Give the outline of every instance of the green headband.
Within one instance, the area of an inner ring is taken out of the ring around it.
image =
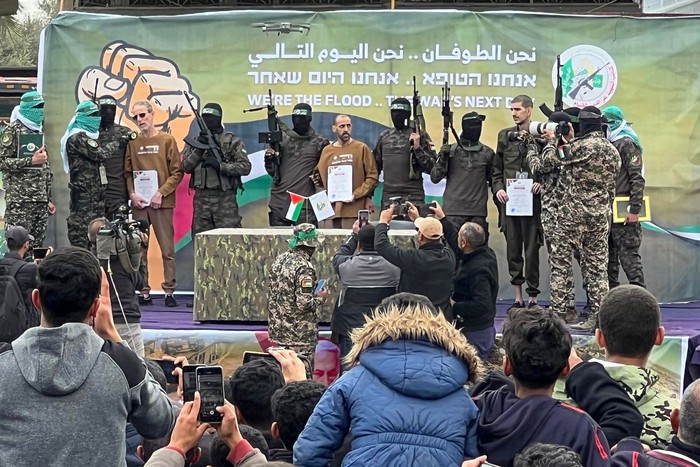
[[[307,116],[311,114],[311,113],[308,109],[298,108],[300,109],[295,109],[292,111],[292,115],[298,115]]]
[[[210,114],[218,117],[222,117],[222,113],[217,110],[218,109],[212,108],[204,108],[201,113],[202,113],[202,115]]]
[[[390,110],[398,110],[411,111],[411,106],[406,104],[400,103],[396,103],[391,105]]]
[[[111,105],[116,106],[116,100],[112,98],[103,97],[105,98],[99,98],[98,103],[101,105]]]
[[[289,244],[290,248],[295,248],[299,242],[316,239],[318,236],[318,231],[314,230],[310,232],[301,232],[301,231],[296,234],[289,240]]]

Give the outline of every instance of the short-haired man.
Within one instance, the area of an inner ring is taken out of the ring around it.
[[[350,117],[346,115],[337,115],[332,126],[332,130],[339,139],[323,148],[316,170],[322,182],[322,186],[329,191],[329,197],[334,206],[336,215],[332,220],[332,227],[350,229],[357,218],[357,211],[368,208],[371,204],[371,195],[378,184],[379,175],[373,153],[366,144],[352,138],[352,125]],[[350,194],[348,199],[337,199],[334,195],[335,187],[341,184],[335,180],[340,177],[337,172],[342,169],[345,176],[350,171],[352,193]]]
[[[246,424],[260,431],[265,438],[270,448],[284,448],[280,442],[276,442],[271,433],[271,428],[273,421],[271,405],[271,398],[276,391],[284,386],[285,381],[279,366],[264,359],[256,359],[242,365],[236,369],[230,379],[230,402],[236,407],[236,416],[239,422]]]
[[[448,321],[452,321],[452,313],[450,300],[452,289],[452,279],[455,268],[455,256],[451,249],[443,243],[443,225],[434,217],[419,217],[419,211],[412,203],[408,203],[408,218],[414,221],[416,229],[416,238],[419,248],[402,248],[392,245],[388,238],[389,223],[394,217],[394,204],[381,212],[379,222],[375,228],[375,236],[374,243],[377,253],[401,270],[401,276],[398,291],[422,295],[428,298],[435,308],[443,312]]]
[[[183,176],[180,167],[180,157],[176,139],[169,134],[159,131],[155,124],[155,114],[151,103],[147,101],[137,101],[132,108],[132,117],[139,127],[140,133],[137,138],[129,143],[126,150],[125,171],[126,182],[133,209],[132,214],[134,219],[147,219],[153,229],[161,251],[163,264],[164,280],[162,287],[165,294],[165,305],[169,307],[178,306],[173,294],[176,287],[176,275],[174,241],[173,211],[176,203],[176,189]],[[135,191],[135,174],[143,171],[154,171],[157,175],[157,190],[151,199],[145,199]],[[147,280],[140,299],[141,304],[151,304],[150,287]],[[143,256],[147,268],[147,249]]]
[[[536,443],[531,445],[522,452],[516,455],[514,462],[514,467],[583,467],[579,456],[570,448],[563,446],[550,444]]]
[[[30,244],[34,239],[23,226],[11,226],[6,232],[6,240],[8,251],[0,261],[0,274],[13,276],[20,289],[29,321],[26,325],[26,328],[39,325],[39,315],[32,302],[31,298],[32,292],[37,286],[37,265],[33,262],[26,262],[25,258],[30,248]]]
[[[533,106],[533,100],[528,95],[518,95],[511,100],[510,108],[515,127],[505,128],[499,132],[496,152],[493,162],[492,190],[498,202],[503,206],[499,206],[500,218],[500,225],[506,241],[508,268],[515,294],[514,308],[535,304],[539,293],[539,250],[541,245],[540,208],[540,196],[541,186],[537,177],[533,177],[530,167],[526,159],[527,149],[523,141],[519,139],[509,138],[509,134],[528,129]],[[505,204],[508,200],[506,189],[508,179],[533,179],[533,212],[531,216],[506,216]],[[522,292],[522,283],[527,283],[526,291],[530,302],[524,303]]]
[[[688,386],[683,395],[680,410],[674,409],[671,420],[678,435],[674,436],[670,445],[661,449],[648,450],[637,440],[632,438],[623,440],[618,444],[616,453],[612,459],[612,466],[617,467],[696,467],[700,466],[700,381],[695,381]]]
[[[7,421],[0,432],[0,464],[18,466],[57,465],[104,466],[125,466],[125,426],[128,419],[145,438],[163,437],[172,428],[173,420],[170,400],[147,371],[143,363],[122,341],[114,326],[107,282],[96,258],[88,250],[71,247],[56,250],[38,265],[39,286],[32,294],[33,303],[41,312],[41,326],[30,329],[12,343],[12,348],[0,354],[0,372],[3,376],[0,392],[0,419]]]
[[[652,294],[640,286],[632,285],[620,285],[609,292],[601,303],[599,315],[599,327],[595,334],[599,346],[605,350],[605,360],[600,362],[613,379],[617,381],[635,403],[644,417],[645,423],[640,437],[643,442],[653,447],[664,447],[671,443],[674,433],[671,424],[672,411],[678,407],[678,400],[664,398],[660,391],[661,376],[646,366],[654,346],[662,345],[666,331],[660,324],[660,311],[658,302]]]
[[[601,429],[588,414],[565,404],[551,397],[557,377],[568,374],[572,339],[562,319],[544,310],[533,308],[513,315],[504,332],[503,337],[506,353],[503,366],[505,375],[512,376],[515,383],[514,391],[506,386],[494,391],[487,391],[475,399],[479,412],[477,431],[479,452],[486,454],[490,462],[505,467],[512,466],[515,455],[530,444],[538,442],[568,446],[581,456],[584,464],[589,467],[608,466],[610,453],[607,440]]]
[[[339,278],[342,288],[331,319],[331,331],[338,336],[341,355],[341,361],[349,352],[352,346],[350,335],[353,329],[361,327],[365,324],[365,319],[382,300],[396,293],[401,273],[400,269],[375,252],[375,226],[368,223],[360,228],[359,221],[355,221],[351,236],[338,250],[332,260],[333,266]]]
[[[445,215],[440,205],[430,208],[442,224],[446,241],[454,253],[459,263],[453,282],[452,309],[456,324],[470,343],[476,347],[482,360],[486,360],[493,346],[496,333],[494,323],[498,290],[498,271],[496,255],[486,243],[486,236],[483,226],[473,222],[466,222],[458,229]]]
[[[270,461],[278,461],[293,462],[293,447],[326,389],[324,385],[314,381],[292,382],[277,390],[272,397],[271,403],[273,423],[271,429],[273,437],[282,441],[284,450],[271,450]]]

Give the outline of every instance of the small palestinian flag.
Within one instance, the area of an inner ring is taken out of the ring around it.
[[[300,195],[290,192],[289,191],[290,199],[290,205],[285,217],[293,222],[297,221],[301,213],[306,198]]]

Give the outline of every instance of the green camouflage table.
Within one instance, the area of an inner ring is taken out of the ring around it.
[[[292,228],[269,229],[217,229],[197,234],[195,244],[194,321],[267,321],[267,276],[274,259],[289,248],[286,241],[291,235]],[[330,295],[321,313],[321,322],[328,322],[339,291],[338,279],[331,262],[340,245],[347,240],[351,231],[336,229],[320,229],[326,239],[311,259],[316,267],[319,279],[326,279]],[[414,247],[415,230],[390,230],[390,240],[401,247]]]

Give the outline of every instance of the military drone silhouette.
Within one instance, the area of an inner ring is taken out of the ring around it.
[[[307,36],[309,32],[312,24],[296,24],[288,22],[279,22],[277,23],[253,23],[250,27],[256,28],[260,28],[263,32],[268,33],[274,33],[276,32],[278,36],[282,34],[288,34],[292,32],[296,32],[301,33],[306,31]]]

